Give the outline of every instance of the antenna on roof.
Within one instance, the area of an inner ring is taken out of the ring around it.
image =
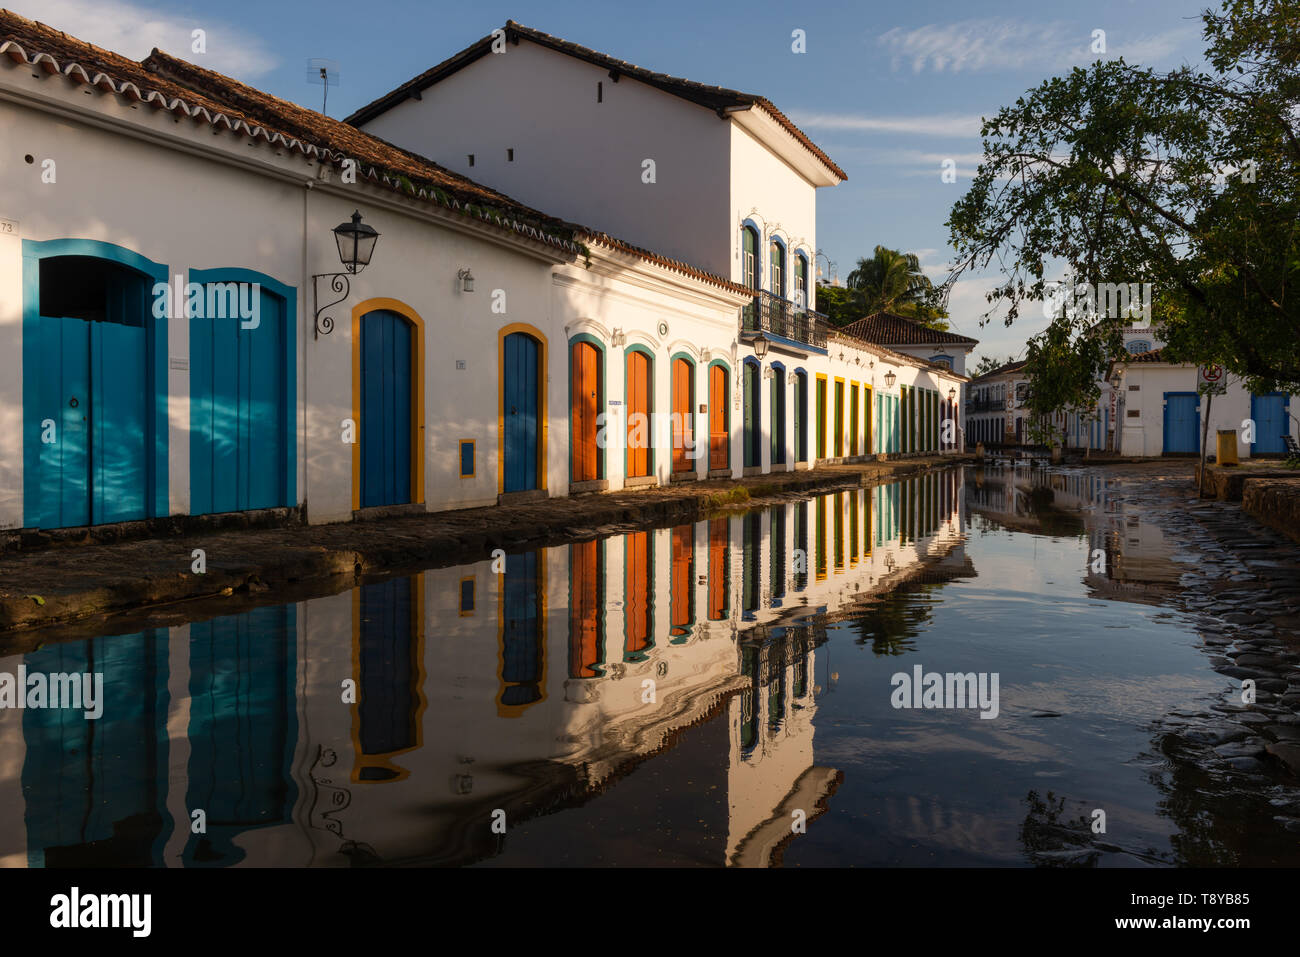
[[[337,61],[321,58],[310,58],[307,62],[307,82],[323,86],[322,113],[327,115],[326,109],[329,86],[339,86],[339,69]]]

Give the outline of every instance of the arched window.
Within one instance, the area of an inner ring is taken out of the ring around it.
[[[747,225],[742,228],[742,284],[752,289],[759,290],[758,259],[757,247],[759,242],[757,230]]]
[[[774,239],[770,247],[770,292],[774,295],[782,298],[786,297],[785,282],[785,248],[780,240]]]
[[[1144,340],[1135,340],[1127,343],[1126,348],[1130,354],[1142,354],[1151,351],[1151,342]]]

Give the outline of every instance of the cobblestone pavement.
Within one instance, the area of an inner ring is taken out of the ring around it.
[[[1197,500],[1190,465],[1170,463],[1106,467],[1108,509],[1120,509],[1160,528],[1171,551],[1167,558],[1182,569],[1172,594],[1162,603],[1188,613],[1213,668],[1225,678],[1223,696],[1204,707],[1172,712],[1153,730],[1155,750],[1174,762],[1174,775],[1181,778],[1170,797],[1192,791],[1205,797],[1202,820],[1184,822],[1184,860],[1213,862],[1223,842],[1216,848],[1214,816],[1240,816],[1247,802],[1268,801],[1275,821],[1291,832],[1300,833],[1300,638],[1300,546],[1250,517],[1237,503]],[[1246,680],[1254,683],[1254,701],[1246,692]]]

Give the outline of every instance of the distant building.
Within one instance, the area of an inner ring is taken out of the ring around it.
[[[954,333],[932,329],[913,319],[883,311],[862,318],[843,328],[844,333],[887,346],[896,351],[915,356],[952,370],[960,375],[966,375],[966,357],[978,344],[979,340]]]
[[[981,442],[988,446],[1019,445],[1028,442],[1026,425],[1027,411],[1024,407],[1028,397],[1028,379],[1025,359],[1005,364],[970,380],[967,388],[966,415],[966,445],[972,447]]]

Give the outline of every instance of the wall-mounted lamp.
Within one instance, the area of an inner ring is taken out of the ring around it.
[[[363,223],[359,210],[354,212],[350,220],[335,227],[333,231],[341,263],[346,271],[342,273],[316,274],[312,276],[314,300],[317,306],[315,313],[314,338],[318,338],[320,334],[329,334],[334,326],[333,318],[321,315],[325,310],[345,300],[350,293],[349,274],[357,274],[370,263],[379,234],[375,229]],[[339,294],[338,298],[323,305],[319,304],[318,282],[322,279],[328,280],[332,292]]]
[[[891,370],[885,374],[886,387],[892,389],[897,378],[894,372]]]
[[[954,386],[948,392],[948,396],[951,403],[955,401],[956,394],[956,390]]]
[[[766,337],[760,334],[751,343],[756,357],[761,360],[766,356],[770,344]]]
[[[463,292],[470,293],[474,292],[474,278],[471,271],[468,267],[458,270],[457,276]]]

